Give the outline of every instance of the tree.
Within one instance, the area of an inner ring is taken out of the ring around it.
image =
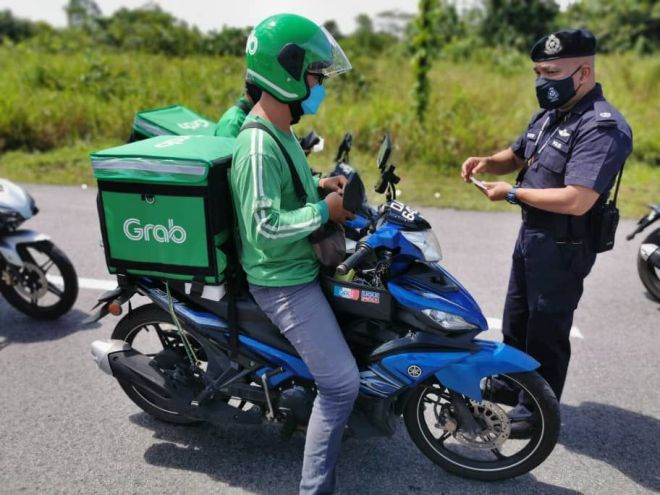
[[[644,54],[660,49],[660,2],[653,0],[580,0],[569,7],[566,13],[560,16],[560,20],[563,26],[580,26],[588,28],[596,35],[598,42],[598,50],[602,52],[619,52],[633,49]]]
[[[0,11],[0,41],[6,38],[16,42],[29,38],[35,34],[35,25],[29,21],[15,17],[10,10],[7,9]]]
[[[138,50],[169,55],[185,55],[202,51],[204,41],[200,32],[195,28],[189,28],[185,22],[179,20],[170,14],[162,10],[155,3],[138,9],[132,10],[124,8],[117,10],[112,17],[101,20],[102,29],[101,41],[111,46],[126,50]]]
[[[408,28],[415,16],[414,14],[409,13],[397,10],[390,10],[388,11],[384,11],[376,14],[377,23],[379,31],[390,34],[400,39],[403,38]]]
[[[484,4],[485,10],[485,16],[480,29],[480,34],[486,45],[499,45],[517,49],[523,51],[528,51],[536,40],[552,31],[555,18],[559,12],[559,8],[555,0],[486,0]]]
[[[391,46],[397,42],[397,38],[391,34],[375,31],[372,19],[366,14],[359,14],[355,19],[357,26],[356,30],[349,36],[343,38],[342,46],[347,53],[356,54],[376,55],[381,53],[387,48]]]
[[[323,25],[324,28],[338,41],[343,38],[343,37],[335,20],[327,20]]]
[[[80,28],[89,30],[96,28],[96,21],[102,16],[102,12],[94,0],[69,0],[69,2],[64,9],[66,13],[68,25],[71,28]]]
[[[432,55],[441,53],[443,46],[459,38],[463,38],[468,30],[466,29],[464,19],[462,19],[455,7],[449,0],[435,0],[432,4],[431,10],[427,14],[430,27],[426,35],[431,57]],[[410,23],[407,28],[406,36],[409,46],[414,54],[415,39],[418,35],[420,27],[419,17],[415,22]]]
[[[244,55],[246,42],[249,35],[252,29],[251,27],[245,28],[236,28],[224,26],[221,31],[213,31],[208,34],[204,42],[205,52],[218,55],[239,56]]]
[[[357,28],[355,34],[360,34],[369,35],[374,33],[374,29],[373,22],[367,14],[362,13],[355,17],[356,25],[357,23]]]
[[[429,100],[430,90],[428,75],[431,65],[431,48],[433,37],[433,14],[438,5],[437,0],[419,0],[419,14],[414,23],[416,34],[412,40],[412,44],[414,52],[413,61],[413,67],[415,75],[414,98],[415,96],[415,108],[417,117],[420,122],[424,122]]]

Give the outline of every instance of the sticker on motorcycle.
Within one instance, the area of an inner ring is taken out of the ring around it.
[[[363,290],[361,296],[360,301],[365,303],[378,304],[380,303],[380,293],[372,291],[369,291]]]
[[[333,287],[333,296],[357,301],[360,299],[360,289],[351,289],[353,288],[338,286],[339,285]]]

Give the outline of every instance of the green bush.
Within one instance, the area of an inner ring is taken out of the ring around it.
[[[355,70],[327,82],[328,97],[316,118],[304,118],[296,130],[301,135],[312,127],[326,138],[326,152],[312,157],[316,168],[327,170],[343,132],[352,131],[354,138],[354,160],[369,180],[373,179],[373,160],[383,134],[390,131],[396,145],[394,159],[404,180],[404,199],[441,206],[454,205],[443,200],[448,187],[458,187],[457,170],[466,156],[490,153],[508,147],[522,130],[537,107],[531,62],[520,54],[495,48],[484,48],[470,52],[469,58],[459,63],[448,56],[436,60],[429,74],[431,92],[425,127],[416,118],[412,93],[413,77],[409,59],[395,50],[379,56],[350,56]],[[127,138],[136,110],[180,103],[216,120],[242,91],[244,69],[243,58],[206,56],[170,57],[140,53],[116,53],[88,49],[78,53],[53,53],[26,45],[0,46],[0,174],[20,171],[20,162],[27,153],[3,153],[11,150],[40,151],[26,162],[43,172],[17,176],[27,179],[44,176],[41,180],[58,181],[67,174],[55,174],[50,156],[60,165],[70,158],[74,164],[86,163],[85,154],[98,147],[119,143]],[[622,111],[633,129],[635,144],[631,163],[646,164],[648,168],[626,174],[626,178],[637,177],[647,182],[638,185],[635,214],[657,194],[660,154],[660,90],[660,56],[599,55],[596,69],[607,98]],[[464,195],[472,201],[480,200],[469,190]]]

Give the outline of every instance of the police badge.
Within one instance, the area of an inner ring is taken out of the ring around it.
[[[554,34],[550,34],[546,40],[544,52],[548,55],[555,55],[559,53],[563,48],[561,43],[559,39]]]
[[[548,99],[550,102],[554,102],[558,100],[560,96],[556,89],[554,87],[550,87],[548,90],[547,95]]]

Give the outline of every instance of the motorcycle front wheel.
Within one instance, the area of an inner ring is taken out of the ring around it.
[[[660,280],[658,270],[654,267],[638,253],[637,260],[637,267],[639,276],[644,286],[655,300],[660,301]],[[643,240],[642,244],[650,244],[660,246],[660,229],[656,229]]]
[[[20,247],[19,254],[24,265],[19,268],[6,267],[0,278],[0,292],[10,304],[23,313],[33,318],[49,320],[58,318],[70,310],[76,300],[78,293],[78,279],[74,267],[66,255],[53,244],[49,242],[42,242]]]
[[[462,430],[452,405],[450,391],[435,379],[417,387],[407,402],[404,411],[404,420],[410,436],[419,449],[432,461],[447,471],[462,477],[484,481],[493,481],[511,478],[527,473],[543,462],[552,451],[558,439],[560,422],[558,402],[548,384],[536,372],[503,374],[482,379],[482,390],[488,390],[492,379],[504,384],[514,397],[518,397],[521,392],[527,395],[525,401],[533,411],[534,427],[528,437],[519,438],[512,434],[510,414],[514,402],[500,403],[494,398],[477,402],[464,397],[470,411],[481,431],[475,435]]]

